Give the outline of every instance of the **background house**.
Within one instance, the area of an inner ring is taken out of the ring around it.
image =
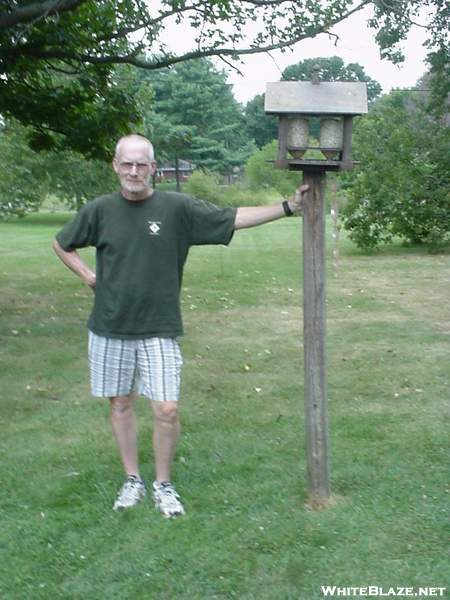
[[[177,178],[177,169],[176,165],[169,163],[164,163],[161,165],[159,165],[156,174],[156,182],[176,182]],[[195,168],[195,164],[191,163],[191,162],[180,159],[178,162],[178,167],[179,181],[183,182],[187,181],[189,177],[192,173]]]

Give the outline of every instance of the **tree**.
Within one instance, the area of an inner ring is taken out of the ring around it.
[[[27,143],[28,129],[15,121],[9,120],[0,129],[0,154],[2,158],[2,168],[0,172],[0,219],[14,215],[20,216],[38,210],[48,195],[54,195],[69,208],[79,207],[85,201],[117,187],[117,179],[110,164],[97,160],[88,160],[82,155],[71,150],[34,152]]]
[[[373,0],[374,16],[369,22],[370,26],[377,31],[376,40],[380,48],[381,57],[386,58],[395,63],[400,63],[405,59],[400,42],[406,38],[412,26],[424,27],[427,31],[427,38],[424,45],[428,50],[427,60],[430,70],[430,81],[432,96],[433,110],[443,112],[449,108],[450,80],[450,68],[448,34],[450,27],[450,5],[448,0]],[[418,22],[423,19],[423,13],[427,13],[427,20],[425,24]]]
[[[37,153],[42,159],[49,183],[48,188],[48,193],[57,196],[64,205],[71,209],[77,209],[91,199],[117,189],[117,177],[113,170],[111,163],[102,160],[88,159],[83,155],[72,150],[53,151]]]
[[[28,135],[30,147],[36,150],[45,150],[69,147],[88,156],[102,158],[108,157],[111,139],[115,140],[129,127],[135,127],[140,121],[139,102],[129,92],[127,85],[114,78],[115,68],[109,67],[86,65],[81,72],[62,65],[47,66],[42,69],[25,73],[21,65],[24,59],[20,58],[2,61],[0,52],[0,66],[5,63],[8,67],[2,70],[3,77],[0,77],[0,113],[9,118],[15,118],[25,125],[30,127]]]
[[[132,123],[136,126],[140,117],[139,105],[126,86],[114,82],[115,66],[127,64],[153,71],[188,60],[214,56],[233,61],[244,55],[292,47],[295,43],[327,31],[353,13],[369,5],[376,7],[371,25],[379,31],[379,42],[387,55],[398,61],[400,55],[394,51],[410,29],[415,12],[425,6],[430,9],[429,34],[430,51],[444,49],[449,11],[445,0],[273,0],[160,0],[158,7],[143,0],[100,1],[86,0],[18,0],[13,2],[0,0],[0,113],[8,117],[14,117],[34,128],[33,144],[41,148],[65,143],[78,150],[100,156],[109,140]],[[167,47],[164,38],[170,25],[190,25],[192,32],[192,48],[177,54]],[[248,37],[248,23],[261,23],[260,30],[252,37]]]
[[[181,191],[179,161],[185,156],[187,156],[192,142],[193,128],[180,125],[172,125],[165,119],[161,119],[159,126],[151,139],[159,151],[166,155],[169,159],[173,159],[175,166],[176,190]]]
[[[243,164],[253,149],[245,134],[241,107],[234,98],[231,88],[226,82],[227,76],[225,72],[216,68],[208,58],[180,64],[170,69],[164,69],[152,75],[146,72],[141,75],[143,86],[150,84],[154,92],[154,104],[146,116],[147,129],[157,148],[161,148],[170,160],[183,158],[194,162],[197,166],[219,172],[227,172],[235,166]]]
[[[247,130],[249,134],[254,140],[259,149],[278,137],[278,120],[276,116],[266,114],[264,110],[264,105],[265,95],[261,94],[256,96],[248,102],[245,108],[244,115]]]
[[[320,57],[316,58],[306,59],[294,65],[288,66],[282,73],[282,80],[290,80],[311,81],[316,64],[319,68],[319,77],[324,81],[356,81],[365,82],[367,86],[368,98],[370,103],[379,96],[382,90],[381,85],[366,74],[363,67],[357,63],[349,63],[347,66],[340,57],[334,56],[325,58]]]
[[[360,166],[345,176],[348,200],[343,212],[345,228],[359,247],[372,248],[397,236],[411,243],[427,243],[433,246],[448,242],[450,238],[450,175],[448,169],[448,157],[450,153],[450,128],[445,126],[442,120],[430,114],[423,104],[418,104],[411,93],[396,91],[381,99],[367,117],[358,120],[354,138],[355,155],[361,162]]]
[[[275,168],[274,163],[277,153],[277,142],[273,140],[254,153],[249,159],[245,168],[245,172],[247,180],[251,188],[256,191],[262,187],[275,189],[281,196],[287,196],[293,193],[298,185],[300,177],[298,172],[280,170]]]
[[[0,154],[2,158],[2,168],[0,172],[0,219],[14,215],[21,216],[33,211],[38,210],[46,194],[48,183],[38,158],[25,142],[24,128],[14,123],[5,123],[0,130]]]

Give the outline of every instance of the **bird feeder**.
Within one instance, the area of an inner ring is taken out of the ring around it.
[[[267,84],[265,99],[265,113],[278,115],[279,125],[277,167],[293,170],[312,170],[335,171],[352,169],[353,163],[351,158],[352,120],[354,116],[367,113],[367,95],[366,84],[361,82],[321,82],[316,75],[312,81],[284,81]],[[309,145],[310,120],[313,116],[320,119],[320,130],[319,147]],[[304,158],[304,154],[311,149],[320,150],[325,157],[321,160]]]
[[[305,425],[308,475],[309,505],[313,508],[327,507],[331,500],[328,458],[328,435],[325,338],[326,320],[325,275],[325,186],[327,171],[344,171],[353,167],[351,147],[352,137],[352,120],[354,116],[367,113],[367,97],[366,84],[359,82],[319,82],[317,68],[312,81],[285,81],[267,84],[265,99],[265,112],[279,116],[278,155],[275,163],[278,168],[303,171],[303,182],[309,186],[303,209],[303,322]],[[313,117],[320,119],[319,147],[310,145],[310,121]],[[322,151],[322,159],[306,157],[311,148]]]

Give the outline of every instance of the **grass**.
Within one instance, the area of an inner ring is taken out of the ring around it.
[[[448,448],[450,377],[448,364],[450,333],[448,314],[449,255],[430,255],[419,249],[390,246],[368,257],[355,249],[345,238],[341,240],[339,270],[333,268],[330,240],[328,252],[328,380],[332,506],[320,512],[308,510],[303,410],[300,220],[292,219],[237,233],[230,247],[193,248],[182,285],[186,335],[181,342],[185,359],[182,413],[183,433],[175,463],[175,479],[187,507],[186,517],[165,522],[147,502],[130,512],[115,515],[110,509],[122,476],[109,425],[107,402],[89,398],[86,368],[86,320],[92,296],[53,256],[49,245],[67,214],[37,214],[0,227],[0,371],[2,383],[1,438],[2,459],[0,597],[7,599],[211,599],[215,598],[316,600],[322,598],[321,586],[448,586]],[[142,397],[137,404],[143,474],[152,480],[151,423],[147,402]],[[93,253],[82,251],[89,262]]]

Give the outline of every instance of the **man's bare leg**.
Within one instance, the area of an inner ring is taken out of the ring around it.
[[[160,402],[152,400],[151,404],[154,416],[153,446],[154,450],[156,476],[155,479],[158,483],[171,481],[171,468],[180,432],[180,426],[178,410],[178,402],[172,401]]]
[[[135,394],[110,398],[111,406],[111,422],[113,431],[117,442],[119,453],[125,472],[127,476],[134,475],[140,478],[139,472],[138,459],[137,427],[133,404],[135,399]]]
[[[180,431],[180,427],[177,402],[158,402],[152,401],[152,407],[154,415],[154,428],[153,441],[155,461],[156,479],[153,485],[153,498],[157,509],[167,518],[175,517],[186,513],[179,496],[171,482],[171,469],[178,439]]]

